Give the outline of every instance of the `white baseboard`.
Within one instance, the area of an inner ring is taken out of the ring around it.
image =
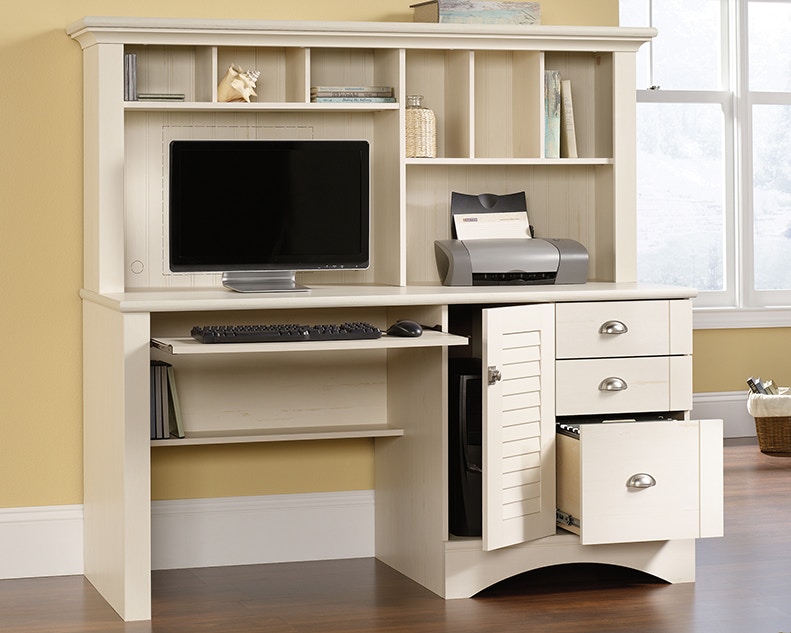
[[[367,491],[166,501],[152,502],[152,569],[163,569],[367,557],[374,556],[374,491]],[[0,579],[83,574],[83,510],[81,505],[0,509]],[[698,419],[724,419],[725,437],[755,437],[754,420],[747,412],[745,391],[694,394],[692,417]]]
[[[736,392],[714,392],[693,394],[693,409],[690,416],[694,419],[723,419],[724,438],[756,437],[755,421],[747,410],[747,394],[744,390]]]
[[[83,505],[62,505],[56,506],[0,509],[0,579],[83,574]]]
[[[152,502],[152,569],[165,569],[365,557],[374,556],[374,491],[363,491],[166,501]],[[0,579],[71,575],[83,574],[83,505],[0,509]]]

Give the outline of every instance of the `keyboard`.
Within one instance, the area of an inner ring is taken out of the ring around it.
[[[202,343],[246,343],[347,340],[376,339],[381,337],[382,333],[380,329],[368,323],[362,322],[348,322],[340,324],[306,325],[290,324],[262,325],[219,325],[197,326],[192,328],[191,335],[194,339]]]

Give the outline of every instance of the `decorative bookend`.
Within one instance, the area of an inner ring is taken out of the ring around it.
[[[218,102],[236,102],[243,101],[250,102],[250,96],[257,96],[255,89],[257,80],[260,75],[259,71],[250,70],[244,71],[239,67],[232,64],[221,81],[218,86]]]

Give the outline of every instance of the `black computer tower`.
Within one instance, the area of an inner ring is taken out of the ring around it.
[[[449,483],[449,533],[459,536],[482,536],[482,364],[479,358],[455,358],[450,360],[449,383],[449,445],[448,449]]]

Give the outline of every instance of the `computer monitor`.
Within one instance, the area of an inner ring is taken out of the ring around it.
[[[169,268],[175,272],[223,272],[223,285],[234,290],[253,292],[307,290],[295,283],[295,272],[302,270],[364,269],[369,266],[370,218],[370,148],[367,140],[175,140],[170,143],[169,178]]]

